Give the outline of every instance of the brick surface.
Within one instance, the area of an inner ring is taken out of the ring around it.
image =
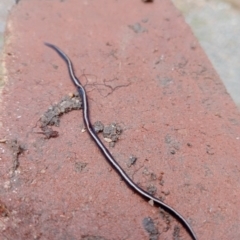
[[[157,0],[152,3],[144,3],[139,0],[99,1],[77,0],[56,1],[22,0],[14,8],[9,17],[3,61],[4,84],[1,97],[1,166],[0,170],[1,186],[0,205],[1,217],[0,226],[2,239],[149,239],[150,237],[143,225],[144,219],[150,216],[160,234],[159,239],[191,239],[179,223],[172,217],[166,218],[157,207],[153,207],[127,187],[120,177],[111,168],[89,137],[86,131],[82,131],[84,125],[81,111],[73,111],[61,117],[60,126],[53,129],[59,132],[58,138],[45,139],[40,133],[39,119],[50,106],[75,89],[69,78],[65,63],[50,49],[43,45],[44,40],[60,47],[71,57],[78,75],[86,86],[89,98],[90,110],[92,122],[101,121],[105,124],[116,122],[122,126],[123,130],[120,141],[110,150],[118,162],[139,185],[146,189],[152,185],[157,189],[156,196],[163,198],[165,202],[179,211],[191,224],[200,239],[240,239],[239,220],[240,194],[239,190],[240,154],[239,150],[240,132],[240,115],[213,68],[180,14],[173,6],[169,0]],[[18,155],[19,166],[12,172],[14,160],[21,149],[8,143],[15,139],[25,150]],[[138,157],[137,162],[128,169],[127,165],[130,154]],[[86,167],[82,171],[79,166],[86,162]],[[177,225],[181,230],[178,235]]]

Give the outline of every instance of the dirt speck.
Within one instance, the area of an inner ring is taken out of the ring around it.
[[[103,130],[103,137],[105,138],[109,138],[114,142],[116,142],[119,138],[120,134],[122,133],[122,129],[121,126],[115,123],[112,123],[112,124],[105,126]]]
[[[128,160],[127,166],[130,167],[136,163],[137,159],[137,157],[132,155],[131,155]]]
[[[168,146],[169,150],[169,153],[173,155],[177,153],[177,152],[180,148],[180,143],[173,137],[169,135],[166,135],[165,138],[165,142]]]
[[[151,173],[150,176],[150,180],[153,180],[151,181],[157,180],[157,177],[155,173]]]
[[[102,132],[104,128],[104,126],[102,122],[100,121],[98,121],[94,123],[93,126],[96,133]]]
[[[51,126],[59,126],[60,122],[60,116],[73,110],[78,110],[82,108],[82,101],[79,95],[77,93],[62,98],[59,103],[53,105],[44,113],[40,119],[41,123],[41,129],[42,127]]]
[[[62,98],[59,103],[57,103],[49,107],[48,110],[44,113],[40,119],[40,128],[43,132],[36,132],[36,133],[45,135],[45,138],[48,139],[58,137],[58,132],[54,130],[50,127],[48,126],[57,126],[57,128],[60,124],[60,117],[64,114],[69,112],[73,110],[78,110],[82,108],[82,101],[78,93],[74,93],[76,94],[70,94]]]
[[[95,132],[98,133],[102,132],[102,133],[104,140],[108,142],[110,147],[114,147],[116,142],[118,141],[121,134],[123,130],[122,129],[120,125],[115,123],[112,123],[108,125],[104,126],[104,124],[102,122],[98,121],[93,124],[93,125]]]
[[[164,181],[163,178],[164,174],[163,171],[159,177],[158,176],[159,183],[162,187],[164,185]]]
[[[209,155],[214,155],[214,151],[213,147],[209,144],[207,144],[206,147],[206,153]]]
[[[12,153],[12,172],[13,176],[15,172],[18,168],[19,166],[19,155],[25,151],[26,150],[24,145],[17,140],[18,139],[14,139],[6,142]]]
[[[106,238],[99,236],[92,236],[86,235],[88,236],[83,236],[82,235],[81,240],[108,240]]]
[[[7,217],[11,214],[10,213],[5,204],[0,200],[0,217]]]
[[[173,236],[173,240],[180,240],[180,230],[179,226],[175,225],[174,227]]]
[[[154,223],[154,221],[149,217],[145,217],[147,218],[144,218],[142,222],[144,229],[148,232],[149,236],[149,240],[158,240],[159,238],[160,233],[159,232],[157,228]]]
[[[142,26],[140,23],[136,23],[132,25],[127,26],[131,29],[136,33],[142,33],[147,31],[146,28],[142,27]]]
[[[150,184],[147,188],[147,192],[151,194],[151,195],[155,195],[157,191],[157,189],[154,185]]]
[[[80,162],[76,162],[75,165],[75,171],[78,172],[82,172],[83,170],[87,165],[87,163]]]
[[[36,132],[39,134],[43,134],[45,137],[45,139],[55,138],[59,136],[59,135],[58,131],[54,131],[51,127],[45,126],[43,127],[41,127],[42,132]]]
[[[160,209],[160,215],[164,221],[165,223],[165,227],[163,229],[164,232],[167,232],[170,228],[171,221],[171,217],[169,213],[168,213],[162,209]]]

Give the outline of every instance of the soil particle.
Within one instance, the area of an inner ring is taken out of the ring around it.
[[[147,188],[147,192],[154,196],[156,194],[157,190],[157,189],[154,185],[150,184]]]
[[[151,173],[150,176],[150,180],[153,180],[151,181],[157,180],[157,177],[155,173]]]
[[[154,224],[153,220],[149,217],[147,217],[143,219],[142,223],[144,228],[149,234],[149,240],[158,240],[159,238],[160,233],[159,232],[155,225]]]
[[[10,213],[5,204],[0,200],[0,217],[9,217]]]
[[[143,175],[148,176],[150,181],[161,180],[163,177],[161,173],[160,177],[156,177],[158,176],[153,172],[152,172],[146,167],[145,166],[142,172]]]
[[[165,137],[165,142],[168,146],[170,154],[172,154],[173,155],[177,153],[177,152],[180,148],[180,143],[173,137],[167,134]]]
[[[54,131],[51,127],[45,126],[41,128],[42,132],[38,132],[36,133],[45,135],[45,139],[55,138],[59,136],[59,135],[58,131]]]
[[[171,221],[170,220],[171,217],[169,213],[168,213],[162,209],[160,209],[160,215],[164,221],[166,225],[163,229],[164,232],[167,232],[170,228]]]
[[[64,114],[69,112],[73,110],[80,110],[82,107],[82,101],[78,93],[74,93],[76,94],[70,94],[62,98],[59,103],[55,104],[48,108],[48,110],[44,113],[40,119],[40,126],[41,132],[36,132],[36,133],[44,135],[46,139],[48,139],[58,137],[58,131],[53,130],[51,126],[57,126],[57,128],[60,124],[60,117]],[[118,141],[119,137],[122,132],[122,130],[121,126],[115,123],[111,123],[110,125],[104,126],[103,122],[98,121],[93,124],[93,127],[96,133],[98,133],[102,132],[105,141],[109,142],[109,147],[114,147],[116,142]]]
[[[120,127],[121,126],[115,123],[113,123],[109,125],[104,127],[103,132],[103,137],[105,138],[109,138],[114,142],[116,142],[119,138],[119,137],[122,132],[122,128]]]
[[[19,155],[22,153],[26,150],[24,145],[23,145],[16,139],[14,139],[6,142],[12,153],[12,172],[13,176],[15,172],[18,168],[19,166]]]
[[[81,240],[108,240],[106,238],[99,236],[83,236],[82,235]]]
[[[116,142],[118,141],[121,134],[123,130],[122,129],[120,125],[115,123],[112,123],[108,125],[104,126],[104,124],[102,122],[98,121],[93,124],[93,125],[95,132],[98,133],[102,132],[104,139],[104,140],[108,142],[110,147],[114,147]]]
[[[100,121],[98,121],[94,123],[93,126],[96,133],[102,132],[104,128],[104,126],[102,122]]]
[[[43,132],[36,132],[36,133],[45,135],[45,138],[48,139],[58,137],[58,131],[53,130],[52,127],[48,127],[51,126],[57,126],[57,128],[60,124],[60,117],[64,114],[69,112],[73,110],[80,110],[82,107],[82,101],[78,93],[74,93],[76,94],[69,94],[69,95],[62,98],[59,103],[53,105],[44,113],[40,119],[40,127],[42,131]]]
[[[170,191],[162,191],[160,192],[166,196],[168,196],[170,193]]]
[[[162,171],[161,174],[158,178],[159,182],[159,183],[162,187],[164,184],[164,180],[163,179],[164,173]]]
[[[214,149],[210,146],[212,145],[207,144],[206,147],[206,153],[209,155],[214,155]]]
[[[142,26],[140,23],[136,23],[132,25],[127,26],[134,31],[136,33],[142,33],[148,31],[143,27]]]
[[[174,226],[173,236],[173,240],[180,240],[180,230],[179,226],[175,225],[177,226]]]
[[[59,126],[60,122],[60,116],[73,110],[78,110],[82,108],[82,101],[78,93],[74,94],[73,94],[63,97],[60,102],[51,106],[43,115],[40,119],[41,123],[41,128],[43,128],[47,126]]]
[[[87,163],[80,162],[76,162],[75,165],[75,171],[78,172],[82,172],[83,170],[87,165]]]
[[[129,168],[136,163],[137,157],[132,155],[129,157],[129,159],[127,165]]]

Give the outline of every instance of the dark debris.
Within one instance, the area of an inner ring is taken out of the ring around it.
[[[45,135],[46,139],[58,137],[58,132],[53,130],[50,126],[59,126],[60,122],[60,117],[64,114],[69,112],[73,110],[80,110],[82,107],[82,101],[78,93],[76,93],[64,97],[61,99],[59,103],[53,105],[44,113],[40,119],[40,127],[42,131],[43,132],[38,132],[36,133]]]
[[[122,129],[120,125],[115,123],[112,123],[106,126],[102,123],[103,122],[98,121],[93,124],[93,125],[95,132],[98,133],[102,132],[103,136],[105,140],[105,141],[109,142],[110,147],[114,147],[116,142],[118,141],[120,136],[122,132]]]
[[[9,210],[8,210],[6,205],[0,200],[0,217],[9,217],[10,213]]]
[[[94,123],[93,126],[96,133],[102,132],[104,128],[104,126],[102,122],[100,121],[98,121]]]
[[[150,173],[150,180],[154,181],[157,180],[157,177],[155,173]]]
[[[60,121],[59,117],[65,113],[67,113],[73,110],[78,110],[82,108],[82,101],[78,94],[79,93],[77,93],[67,96],[66,96],[58,103],[51,106],[43,115],[40,119],[41,123],[41,128],[48,126],[59,126],[60,122]]]
[[[174,227],[173,236],[173,240],[180,240],[180,230],[179,226],[175,225]]]
[[[173,137],[168,134],[165,137],[165,142],[168,146],[170,154],[175,155],[180,148],[180,143]]]
[[[106,138],[111,139],[113,143],[114,142],[118,142],[116,141],[118,140],[120,135],[122,132],[122,128],[120,127],[121,126],[115,123],[112,123],[112,124],[105,126],[103,130],[103,137]]]
[[[147,192],[154,196],[156,194],[157,190],[157,188],[153,185],[152,184],[147,187]]]
[[[127,26],[134,31],[136,33],[142,33],[148,31],[143,27],[142,26],[140,23],[136,23],[132,25]]]
[[[212,145],[207,144],[206,147],[206,153],[209,155],[214,155],[214,151],[213,147],[210,146]]]
[[[85,236],[81,236],[81,240],[108,240],[106,238],[99,236],[95,236],[83,235]]]
[[[147,217],[143,219],[142,223],[144,228],[149,234],[149,240],[158,240],[159,238],[160,233],[159,232],[157,228],[154,224],[153,220],[149,217]]]
[[[45,135],[45,137],[46,139],[55,138],[59,136],[59,135],[58,131],[54,131],[51,127],[46,126],[41,128],[42,132],[38,132],[36,133]]]
[[[14,172],[18,169],[19,165],[19,155],[25,151],[26,150],[24,145],[23,145],[16,139],[12,139],[14,140],[7,141],[7,144],[10,149],[12,153],[12,163],[13,161],[12,167],[12,171],[14,175]]]
[[[129,167],[130,167],[135,164],[135,163],[137,159],[137,157],[132,155],[129,157],[129,159],[127,165]]]
[[[79,162],[75,162],[75,171],[78,172],[82,172],[83,170],[87,165],[87,163]]]
[[[171,222],[171,218],[170,214],[165,211],[162,209],[160,209],[160,215],[164,221],[166,225],[163,230],[165,232],[167,232],[170,228]]]

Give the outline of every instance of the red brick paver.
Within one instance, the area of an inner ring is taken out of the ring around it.
[[[54,127],[60,133],[57,138],[45,139],[39,132],[39,119],[49,106],[75,90],[69,78],[65,63],[50,49],[44,46],[42,42],[47,41],[61,47],[72,59],[78,76],[85,74],[82,78],[89,96],[91,120],[105,123],[118,122],[124,130],[118,143],[110,150],[118,162],[135,181],[144,188],[154,186],[157,190],[156,196],[161,197],[188,219],[200,239],[240,239],[240,190],[240,154],[239,150],[240,134],[240,117],[238,112],[209,61],[180,14],[173,6],[169,0],[157,0],[152,3],[144,3],[139,0],[106,1],[73,0],[57,1],[21,0],[10,14],[2,67],[5,81],[1,98],[1,139],[8,142],[0,145],[1,157],[0,164],[1,188],[0,203],[1,217],[0,221],[1,237],[7,239],[84,239],[84,236],[101,237],[108,240],[115,239],[148,239],[149,236],[142,223],[144,218],[151,217],[160,234],[160,239],[191,239],[178,222],[171,217],[169,223],[157,207],[153,207],[129,189],[105,160],[86,132],[82,132],[83,124],[81,111],[73,111],[61,117],[60,128]],[[16,171],[12,173],[13,161],[14,157],[9,142],[15,138],[26,150],[19,154],[19,164]],[[127,168],[129,155],[136,155],[138,159],[133,167]],[[87,164],[82,171],[78,167],[82,162]],[[181,233],[177,234],[177,224]]]

